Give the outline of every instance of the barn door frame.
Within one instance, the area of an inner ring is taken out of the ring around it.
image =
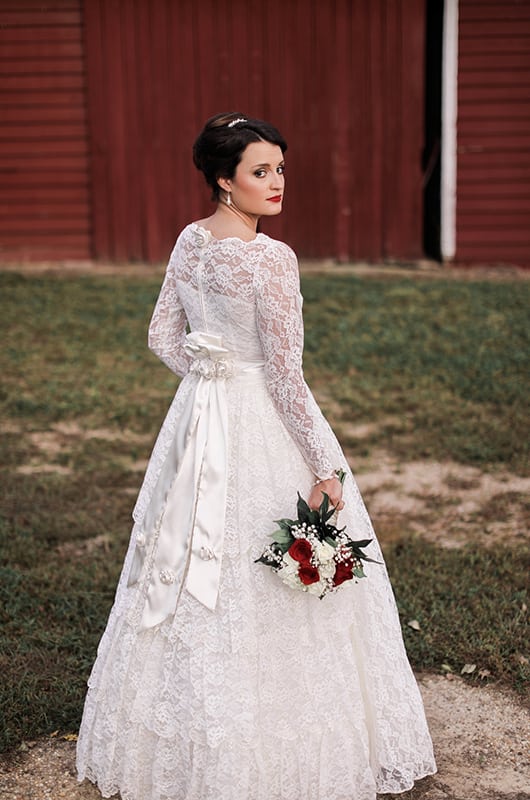
[[[442,261],[450,261],[454,259],[456,251],[456,214],[457,192],[457,117],[458,95],[458,0],[445,0],[444,7],[443,31],[442,78],[442,125],[441,148],[441,228],[440,245]]]

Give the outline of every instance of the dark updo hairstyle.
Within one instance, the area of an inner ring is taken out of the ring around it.
[[[193,146],[193,158],[195,166],[204,174],[207,184],[212,188],[212,200],[219,200],[220,188],[217,181],[220,177],[229,179],[233,178],[237,167],[247,146],[253,142],[265,141],[279,146],[284,153],[287,148],[287,144],[277,129],[267,122],[249,117],[241,113],[229,112],[217,114],[208,120]]]

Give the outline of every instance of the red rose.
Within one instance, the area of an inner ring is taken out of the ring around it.
[[[300,538],[295,540],[288,550],[289,555],[295,560],[300,562],[302,564],[309,564],[312,556],[312,547],[310,543],[307,539]]]
[[[300,566],[298,573],[301,582],[305,585],[309,585],[317,582],[321,579],[317,568],[309,564],[304,564]]]
[[[344,582],[353,578],[353,561],[346,561],[344,562],[340,562],[337,564],[335,574],[333,578],[333,585],[338,586]]]

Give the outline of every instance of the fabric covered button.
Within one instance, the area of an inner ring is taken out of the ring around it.
[[[145,534],[142,532],[136,535],[136,545],[139,547],[143,548],[146,544],[146,538]]]
[[[161,582],[166,585],[170,585],[175,582],[176,578],[174,572],[168,569],[164,569],[160,571],[159,576]]]
[[[210,548],[202,546],[200,550],[200,558],[204,560],[210,560],[214,558],[215,556],[213,552]]]

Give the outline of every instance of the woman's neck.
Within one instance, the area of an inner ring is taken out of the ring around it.
[[[224,202],[219,202],[216,210],[213,215],[203,221],[211,232],[217,238],[225,238],[231,236],[236,236],[241,239],[249,241],[255,238],[259,219],[259,216],[245,212],[233,205],[227,206]]]

